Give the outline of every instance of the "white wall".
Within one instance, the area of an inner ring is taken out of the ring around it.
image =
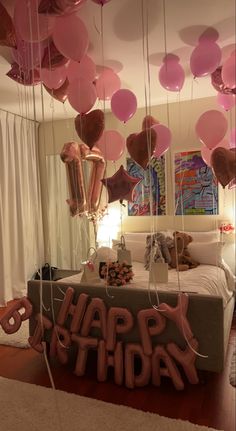
[[[151,109],[151,114],[163,124],[168,125],[168,116],[169,118],[169,126],[172,132],[173,139],[171,149],[167,154],[167,215],[155,217],[155,227],[159,229],[165,229],[169,228],[190,230],[197,231],[205,231],[213,229],[217,227],[220,220],[229,220],[234,221],[235,215],[235,191],[226,189],[224,190],[219,185],[219,215],[215,216],[194,215],[190,216],[174,216],[173,179],[172,181],[173,169],[172,159],[175,152],[187,150],[195,150],[200,148],[200,143],[195,133],[195,124],[200,115],[205,111],[211,109],[220,109],[216,102],[216,98],[206,98],[204,99],[197,99],[169,104],[167,110],[167,105],[156,106]],[[69,120],[57,121],[41,124],[40,129],[40,146],[41,162],[42,182],[44,193],[46,192],[45,157],[48,154],[59,154],[65,142],[73,140],[80,141],[74,128],[74,119]],[[142,120],[146,114],[145,109],[139,109],[136,113],[134,117],[124,124],[119,121],[110,112],[106,116],[106,129],[117,129],[125,138],[131,133],[137,132],[141,131]],[[127,211],[123,209],[122,224],[123,231],[150,231],[150,224],[154,222],[149,216],[136,217],[127,216]],[[108,163],[106,176],[112,175],[122,163],[125,167],[127,154],[125,154],[117,163]],[[226,114],[230,129],[234,126],[235,111]],[[112,205],[120,213],[120,206],[118,202]],[[234,266],[233,256],[230,262],[231,267]]]

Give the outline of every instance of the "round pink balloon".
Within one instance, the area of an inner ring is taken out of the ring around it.
[[[235,148],[236,146],[236,128],[233,128],[230,133],[229,142],[230,148]]]
[[[115,161],[119,159],[122,155],[125,149],[125,140],[119,132],[114,130],[108,130],[103,133],[101,137],[96,144],[96,145],[100,150],[105,160],[110,161]]]
[[[119,77],[113,70],[109,69],[104,69],[96,81],[96,86],[98,98],[101,100],[110,100],[113,94],[120,89],[121,85],[121,82]]]
[[[69,84],[68,91],[68,99],[71,105],[75,110],[81,114],[88,112],[93,106],[97,98],[95,86],[92,82],[84,78],[81,78],[74,80]]]
[[[221,50],[219,46],[214,42],[206,40],[202,40],[199,44],[193,51],[190,58],[190,68],[195,78],[196,77],[201,77],[212,73],[216,70],[220,63],[221,59]]]
[[[214,110],[210,110],[203,113],[199,118],[197,122],[195,127],[196,133],[201,142],[205,144],[210,149],[215,147],[224,137],[226,133],[227,129],[227,121],[224,115],[220,111]]]
[[[92,0],[93,2],[102,6],[110,1],[111,0]]]
[[[52,34],[53,29],[55,21],[55,18],[44,15],[38,14],[38,0],[16,0],[14,11],[14,21],[15,27],[17,31],[20,35],[23,40],[37,42],[45,39]]]
[[[114,93],[111,99],[111,109],[113,113],[120,121],[127,122],[135,113],[137,109],[137,100],[135,94],[131,91],[127,89],[120,89]]]
[[[60,88],[65,81],[67,74],[65,65],[61,67],[57,67],[56,69],[50,70],[42,68],[41,71],[41,81],[50,89],[56,89]]]
[[[217,146],[212,149],[209,149],[208,147],[203,144],[201,146],[201,154],[202,158],[207,165],[211,167],[211,158],[213,150],[218,147],[222,147],[226,149],[229,149],[229,143],[227,139],[223,139]]]
[[[230,110],[235,106],[236,102],[236,97],[234,94],[230,94],[218,93],[217,98],[217,102],[225,111],[229,111]]]
[[[60,52],[66,57],[76,61],[81,61],[83,57],[86,53],[88,48],[89,43],[88,34],[86,27],[82,20],[75,14],[71,14],[57,18],[53,32],[53,40],[55,45]]]
[[[222,79],[225,85],[230,88],[232,89],[236,88],[236,52],[235,50],[222,66]]]
[[[181,65],[179,63],[179,57],[175,55],[171,54],[169,54],[163,59],[163,64],[160,69],[159,74],[159,80],[161,85],[166,89],[170,91],[179,91],[182,89],[184,82],[185,78],[185,74],[183,69]]]
[[[70,82],[74,80],[74,79],[83,78],[87,79],[92,82],[94,81],[96,74],[96,68],[95,64],[89,56],[85,55],[84,56],[79,63],[73,60],[70,60],[69,64],[67,66],[67,76]]]
[[[154,156],[158,158],[162,156],[169,148],[171,144],[172,135],[170,129],[167,127],[161,124],[157,124],[151,127],[151,128],[155,130],[157,136],[156,141],[156,145],[154,150],[153,155]]]

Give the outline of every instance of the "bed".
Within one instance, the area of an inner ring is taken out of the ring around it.
[[[157,305],[157,298],[160,304],[167,304],[174,309],[178,304],[181,289],[181,295],[186,295],[188,299],[187,318],[194,336],[198,343],[198,351],[201,355],[197,355],[195,363],[197,369],[218,372],[223,370],[234,308],[235,300],[234,290],[235,286],[235,277],[221,258],[221,248],[217,239],[217,244],[208,232],[201,244],[201,258],[203,262],[210,258],[210,263],[201,263],[198,267],[179,274],[180,284],[178,280],[178,275],[175,269],[169,269],[168,274],[168,284],[161,283],[154,287],[148,283],[148,273],[144,268],[142,259],[145,243],[146,233],[126,235],[126,246],[133,251],[133,267],[134,277],[131,283],[121,287],[105,286],[103,280],[94,284],[81,282],[81,273],[72,275],[56,281],[48,282],[42,282],[42,286],[39,281],[32,280],[28,281],[28,297],[33,305],[34,315],[30,319],[30,334],[33,335],[37,324],[34,317],[40,312],[40,286],[42,287],[43,315],[50,321],[57,321],[65,294],[69,287],[73,293],[72,304],[78,304],[78,300],[82,294],[87,294],[90,300],[98,298],[103,302],[107,311],[120,308],[129,310],[134,319],[134,324],[130,330],[117,335],[118,342],[136,344],[140,343],[140,333],[137,316],[144,310],[153,310],[152,305]],[[164,346],[174,342],[181,350],[186,348],[186,339],[173,321],[169,318],[164,331],[151,337],[152,346]],[[101,334],[97,327],[93,327],[87,336],[101,338]],[[51,341],[51,330],[46,330],[44,335],[47,342]],[[71,316],[69,316],[64,326],[69,330],[71,322]],[[209,248],[216,251],[209,256]],[[197,236],[196,247],[201,242]],[[220,263],[216,260],[220,257]]]

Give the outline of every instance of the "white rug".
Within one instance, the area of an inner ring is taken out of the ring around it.
[[[209,431],[214,429],[196,425],[189,422],[162,417],[158,415],[137,410],[131,408],[108,403],[60,391],[54,391],[51,389],[7,379],[0,377],[0,382],[1,430],[8,431],[20,431],[24,430],[37,431],[131,431],[139,430],[144,431]]]
[[[29,346],[28,342],[29,332],[29,320],[22,322],[20,329],[15,333],[13,334],[6,334],[0,326],[0,345],[5,345],[17,347],[22,348],[28,348]]]

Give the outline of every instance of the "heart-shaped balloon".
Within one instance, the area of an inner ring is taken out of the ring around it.
[[[146,169],[147,166],[155,148],[156,140],[156,133],[154,129],[151,129],[140,132],[139,134],[132,134],[127,137],[126,143],[127,149],[132,159],[144,169]]]
[[[222,147],[218,147],[213,150],[211,158],[211,164],[215,175],[217,179],[224,188],[236,177],[236,151],[233,149],[229,150]]]
[[[44,83],[43,85],[47,92],[55,99],[63,103],[67,100],[67,92],[69,84],[69,82],[67,78],[66,78],[65,82],[62,85],[62,86],[56,89],[52,89],[48,88]]]
[[[62,55],[58,50],[55,45],[53,41],[51,41],[49,45],[45,48],[44,54],[42,60],[41,67],[44,68],[51,70],[69,63],[70,60]]]
[[[79,114],[75,119],[75,128],[78,135],[84,143],[88,145],[90,149],[91,149],[101,136],[104,130],[105,121],[104,120],[104,112],[98,109],[92,111],[87,114]]]
[[[155,125],[160,123],[159,122],[159,121],[154,118],[154,117],[150,115],[146,115],[148,116],[145,116],[142,122],[142,129],[143,131],[150,128]]]

